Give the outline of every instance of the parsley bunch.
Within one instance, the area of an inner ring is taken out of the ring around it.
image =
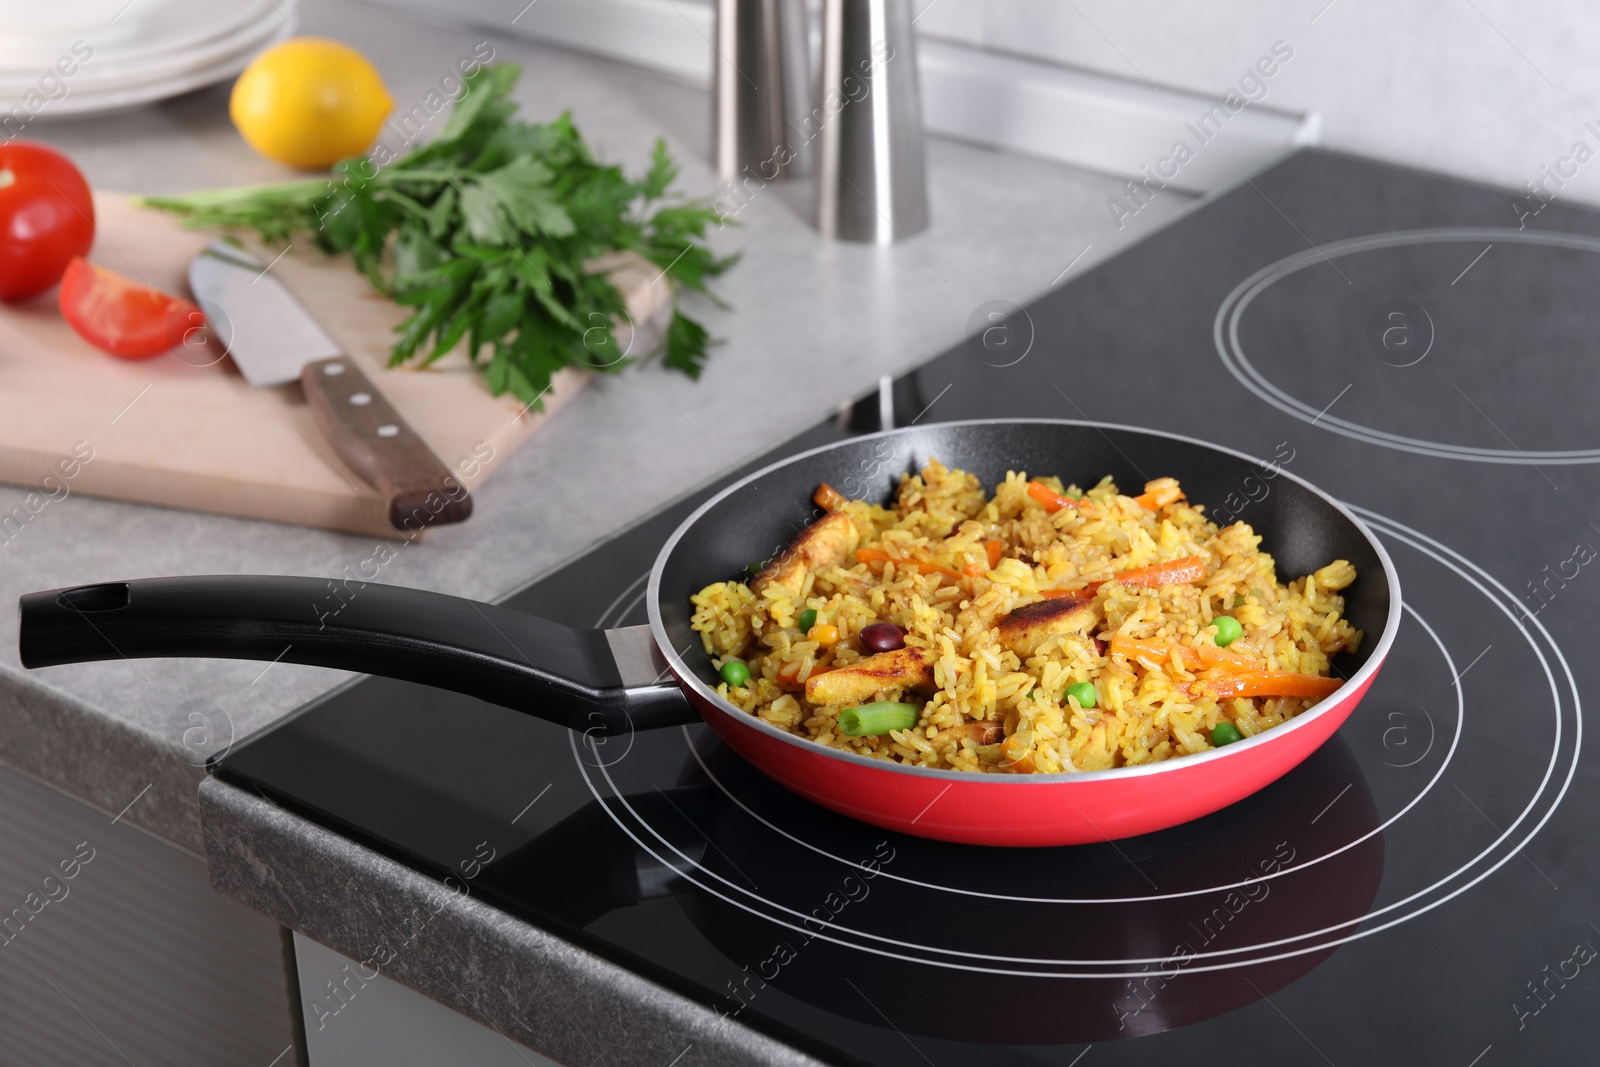
[[[181,214],[191,226],[252,231],[273,244],[308,231],[326,253],[350,252],[356,266],[378,292],[415,311],[398,327],[390,364],[433,361],[464,339],[495,396],[508,391],[537,410],[555,372],[570,365],[614,373],[633,360],[621,358],[611,324],[626,308],[617,288],[593,262],[618,251],[634,252],[656,265],[675,286],[673,314],[662,344],[665,364],[697,378],[712,342],[703,326],[680,311],[677,295],[687,290],[707,293],[706,281],[732,266],[733,258],[717,258],[705,244],[706,228],[720,217],[707,202],[667,198],[677,171],[663,142],[657,140],[649,169],[638,180],[597,161],[567,114],[545,125],[516,119],[517,106],[509,97],[521,68],[501,62],[475,71],[438,137],[381,168],[359,156],[335,164],[333,178],[143,199],[145,204]]]

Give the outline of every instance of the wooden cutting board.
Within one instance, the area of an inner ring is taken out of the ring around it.
[[[138,362],[116,359],[84,342],[61,320],[54,291],[26,304],[0,306],[0,481],[37,490],[0,507],[0,523],[7,531],[31,518],[6,509],[40,510],[41,500],[68,492],[390,537],[402,536],[387,525],[381,497],[338,459],[322,439],[297,383],[263,390],[251,387],[211,340]],[[375,295],[345,257],[327,257],[301,237],[270,268],[363,369],[463,484],[476,489],[553,412],[580,389],[589,375],[572,369],[558,373],[537,414],[510,395],[494,398],[463,352],[454,351],[427,369],[386,368],[394,327],[408,312]],[[184,230],[170,215],[134,207],[125,195],[96,194],[97,238],[91,257],[96,263],[175,294],[188,295],[187,265],[214,233]],[[648,262],[618,259],[611,269],[634,323],[651,324],[670,301],[670,287]],[[267,263],[283,249],[253,249]]]

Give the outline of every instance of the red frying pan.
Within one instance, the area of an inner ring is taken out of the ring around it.
[[[1330,737],[1363,698],[1395,637],[1401,605],[1397,575],[1381,543],[1339,503],[1289,472],[1217,446],[1154,431],[1084,423],[1018,420],[936,424],[846,440],[784,460],[726,488],[689,516],[665,543],[649,577],[649,626],[582,632],[502,607],[429,592],[368,583],[342,586],[337,610],[330,610],[326,578],[207,576],[113,582],[30,594],[21,599],[20,659],[27,668],[100,659],[164,656],[283,660],[379,674],[461,692],[599,736],[704,720],[729,746],[770,777],[814,802],[874,825],[934,839],[990,845],[1045,846],[1109,840],[1163,829],[1215,811],[1261,788],[1291,770]],[[1358,655],[1341,654],[1333,664],[1347,682],[1331,696],[1291,721],[1221,749],[1137,767],[1063,774],[980,774],[909,767],[818,745],[745,714],[715,696],[715,674],[690,623],[692,593],[773,554],[815,517],[810,498],[822,481],[855,498],[890,499],[901,473],[919,468],[931,455],[994,486],[1011,469],[1091,483],[1110,472],[1121,486],[1176,476],[1194,502],[1248,501],[1236,514],[1255,528],[1283,574],[1304,574],[1340,557],[1353,562],[1360,576],[1346,592],[1346,616],[1368,635]]]

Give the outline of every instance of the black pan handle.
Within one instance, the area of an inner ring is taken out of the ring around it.
[[[684,694],[663,669],[646,626],[617,631],[577,630],[506,608],[443,594],[381,584],[304,577],[224,575],[162,578],[97,584],[28,594],[20,599],[19,655],[24,668],[120,658],[189,657],[286,661],[381,675],[463,693],[588,733],[607,735],[698,721]]]

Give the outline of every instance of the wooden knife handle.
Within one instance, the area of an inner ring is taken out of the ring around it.
[[[472,500],[466,488],[438,458],[351,358],[336,357],[307,363],[302,369],[301,381],[314,418],[322,432],[341,457],[385,497],[389,522],[397,530],[413,532],[427,526],[464,521],[472,512]]]

